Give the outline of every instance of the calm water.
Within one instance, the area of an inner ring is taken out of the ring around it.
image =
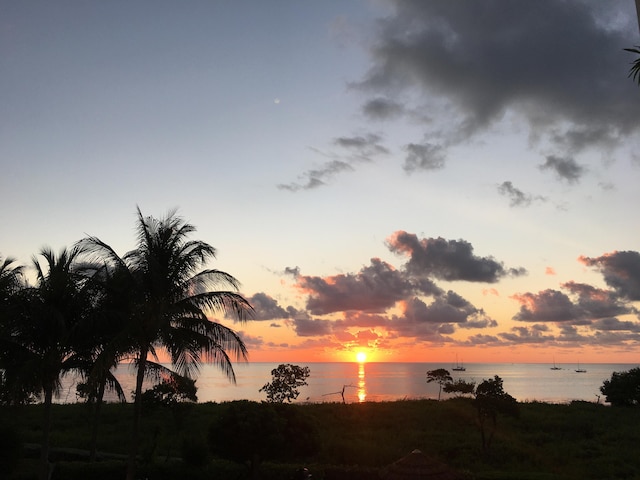
[[[587,372],[576,373],[577,364],[557,364],[562,370],[551,370],[549,364],[466,364],[465,372],[453,372],[451,364],[422,363],[295,363],[300,366],[308,366],[311,372],[307,386],[301,388],[298,401],[321,402],[341,402],[343,391],[345,401],[349,403],[365,401],[385,401],[422,398],[437,398],[439,386],[435,383],[426,384],[426,371],[442,368],[449,370],[454,380],[458,378],[479,383],[498,374],[503,380],[504,390],[520,401],[538,401],[554,403],[564,403],[573,400],[598,401],[599,387],[615,371],[625,371],[638,366],[633,364],[586,364],[579,366]],[[206,365],[202,368],[196,384],[200,402],[219,402],[243,399],[264,400],[266,395],[258,391],[264,384],[271,381],[271,370],[277,367],[279,363],[252,363],[235,365],[237,383],[233,386],[214,366]],[[127,394],[134,389],[134,378],[132,370],[126,365],[120,365],[115,373]],[[75,382],[68,378],[58,402],[75,402]]]

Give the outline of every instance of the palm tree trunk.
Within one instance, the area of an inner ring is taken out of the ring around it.
[[[51,426],[52,408],[53,388],[45,388],[44,402],[43,404],[44,408],[43,431],[40,460],[40,465],[39,480],[48,480],[50,472],[49,458],[50,444],[50,434]]]
[[[134,414],[130,450],[127,469],[126,480],[135,480],[136,463],[138,448],[140,423],[142,408],[142,388],[146,367],[146,363],[148,351],[147,349],[142,349],[140,355],[136,380],[136,386],[134,402]]]
[[[98,432],[100,420],[101,406],[102,406],[106,379],[100,382],[97,396],[93,408],[93,420],[91,441],[90,450],[90,462],[95,462],[96,458],[97,446],[97,442]]]

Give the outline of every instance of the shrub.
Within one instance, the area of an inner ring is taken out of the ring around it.
[[[614,372],[609,380],[605,380],[599,390],[605,395],[605,401],[609,403],[613,406],[631,406],[640,404],[640,368],[637,367],[625,372]]]

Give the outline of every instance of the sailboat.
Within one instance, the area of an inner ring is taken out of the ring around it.
[[[578,361],[578,367],[575,371],[575,372],[580,373],[585,373],[586,371],[587,370],[580,367],[580,363]]]
[[[555,358],[554,356],[553,367],[549,368],[552,370],[561,370],[561,367],[556,366],[555,359]]]
[[[456,363],[454,367],[452,367],[452,370],[455,371],[465,371],[466,369],[463,365],[462,363],[458,363],[457,354],[456,356]]]

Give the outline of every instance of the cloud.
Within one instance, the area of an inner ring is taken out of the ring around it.
[[[322,336],[331,334],[332,330],[332,322],[325,320],[303,318],[295,319],[291,322],[296,333],[299,336],[305,337],[310,336]]]
[[[428,143],[420,144],[414,144],[412,143],[405,146],[407,154],[403,168],[406,172],[410,173],[419,170],[437,170],[444,167],[446,158],[446,152],[441,146]]]
[[[586,171],[585,167],[581,166],[572,158],[562,158],[551,155],[546,157],[546,162],[538,167],[542,170],[553,170],[558,178],[572,184],[578,183],[580,179]]]
[[[265,344],[264,339],[259,336],[254,336],[242,330],[237,332],[240,337],[245,344],[250,350],[253,348],[258,349],[262,348]]]
[[[511,207],[529,207],[534,200],[545,201],[545,198],[541,196],[535,196],[528,194],[526,194],[517,188],[513,186],[512,182],[508,181],[505,181],[497,187],[498,193],[509,198]]]
[[[249,303],[253,306],[255,313],[253,320],[269,320],[289,318],[290,312],[279,306],[276,300],[264,293],[260,292],[248,298]]]
[[[604,331],[625,331],[637,333],[640,333],[640,322],[622,321],[616,318],[604,318],[594,322],[591,326],[592,329]]]
[[[446,297],[440,297],[427,306],[421,299],[414,298],[404,303],[403,314],[408,321],[419,323],[423,322],[436,324],[447,323],[461,323],[466,321],[469,312],[465,310],[464,306],[451,304]]]
[[[520,311],[512,318],[519,321],[534,322],[576,322],[584,320],[585,316],[585,312],[574,304],[567,295],[557,290],[548,289],[536,294],[530,293],[516,294],[511,297],[521,304]]]
[[[300,269],[297,265],[296,267],[285,267],[284,274],[292,276],[293,278],[297,278],[300,274]]]
[[[389,264],[378,259],[374,258],[369,266],[363,268],[356,274],[344,274],[328,277],[298,276],[298,288],[309,294],[306,307],[312,315],[323,315],[334,312],[354,310],[374,312],[380,312],[394,306],[396,302],[405,298],[418,289],[425,294],[433,294],[440,291],[432,282],[413,283],[401,272],[397,270]]]
[[[364,114],[371,119],[376,120],[385,120],[397,118],[404,113],[404,106],[401,104],[391,99],[380,97],[376,97],[366,102],[362,109]]]
[[[370,161],[375,156],[383,154],[388,154],[389,150],[380,143],[381,139],[379,135],[370,133],[363,136],[341,137],[334,139],[334,145],[347,149],[353,155],[355,159],[359,160]]]
[[[597,268],[603,274],[605,282],[609,287],[613,288],[618,295],[630,301],[640,301],[640,254],[636,251],[615,251],[595,258],[580,256],[579,261],[588,266]]]
[[[523,268],[513,269],[505,269],[504,265],[491,257],[479,257],[474,255],[472,244],[463,240],[446,240],[442,238],[431,238],[419,239],[415,234],[411,234],[404,231],[397,231],[387,239],[387,246],[392,252],[409,256],[409,260],[405,266],[409,273],[420,276],[424,275],[448,281],[461,281],[495,283],[501,278],[508,275],[517,276],[523,275],[527,272]]]
[[[499,337],[507,342],[517,344],[539,344],[548,343],[554,340],[554,336],[546,333],[548,332],[548,328],[541,328],[537,325],[532,326],[522,327],[513,327],[510,332],[500,333]]]
[[[278,189],[294,192],[312,189],[327,185],[335,176],[344,172],[355,170],[354,163],[372,161],[376,156],[389,154],[389,150],[381,144],[382,136],[372,133],[367,133],[363,135],[337,137],[332,141],[332,145],[346,151],[346,153],[339,153],[335,152],[325,153],[315,148],[311,148],[315,152],[331,159],[317,168],[306,171],[299,176],[300,181],[277,185]]]
[[[302,190],[310,190],[324,185],[339,173],[346,171],[354,171],[353,167],[349,164],[343,161],[338,160],[335,160],[324,163],[319,169],[313,169],[303,173],[300,177],[303,183],[294,182],[287,184],[278,184],[276,188],[283,190],[287,190],[292,192],[296,192]]]
[[[615,292],[600,289],[587,284],[572,282],[567,282],[561,285],[563,288],[568,290],[574,295],[578,297],[577,306],[583,310],[592,319],[598,319],[631,313],[634,311],[631,307],[621,302],[619,297]]]
[[[383,326],[388,322],[388,318],[384,315],[380,314],[375,314],[358,311],[347,311],[343,313],[343,318],[335,321],[336,328],[362,327],[369,328],[373,328]]]
[[[380,20],[377,36],[371,47],[371,67],[355,86],[372,95],[362,110],[372,118],[390,118],[404,113],[398,98],[411,98],[423,102],[422,109],[439,118],[437,130],[424,132],[430,141],[445,145],[468,140],[474,135],[495,126],[508,114],[524,122],[532,139],[560,153],[557,158],[589,148],[612,149],[627,136],[638,132],[640,121],[635,104],[628,99],[636,97],[637,87],[627,78],[628,60],[623,50],[637,34],[633,2],[600,2],[596,0],[526,0],[463,2],[408,0],[394,0],[392,14]],[[575,181],[584,170],[563,171],[560,167],[578,164],[550,162],[550,166],[566,180]]]

